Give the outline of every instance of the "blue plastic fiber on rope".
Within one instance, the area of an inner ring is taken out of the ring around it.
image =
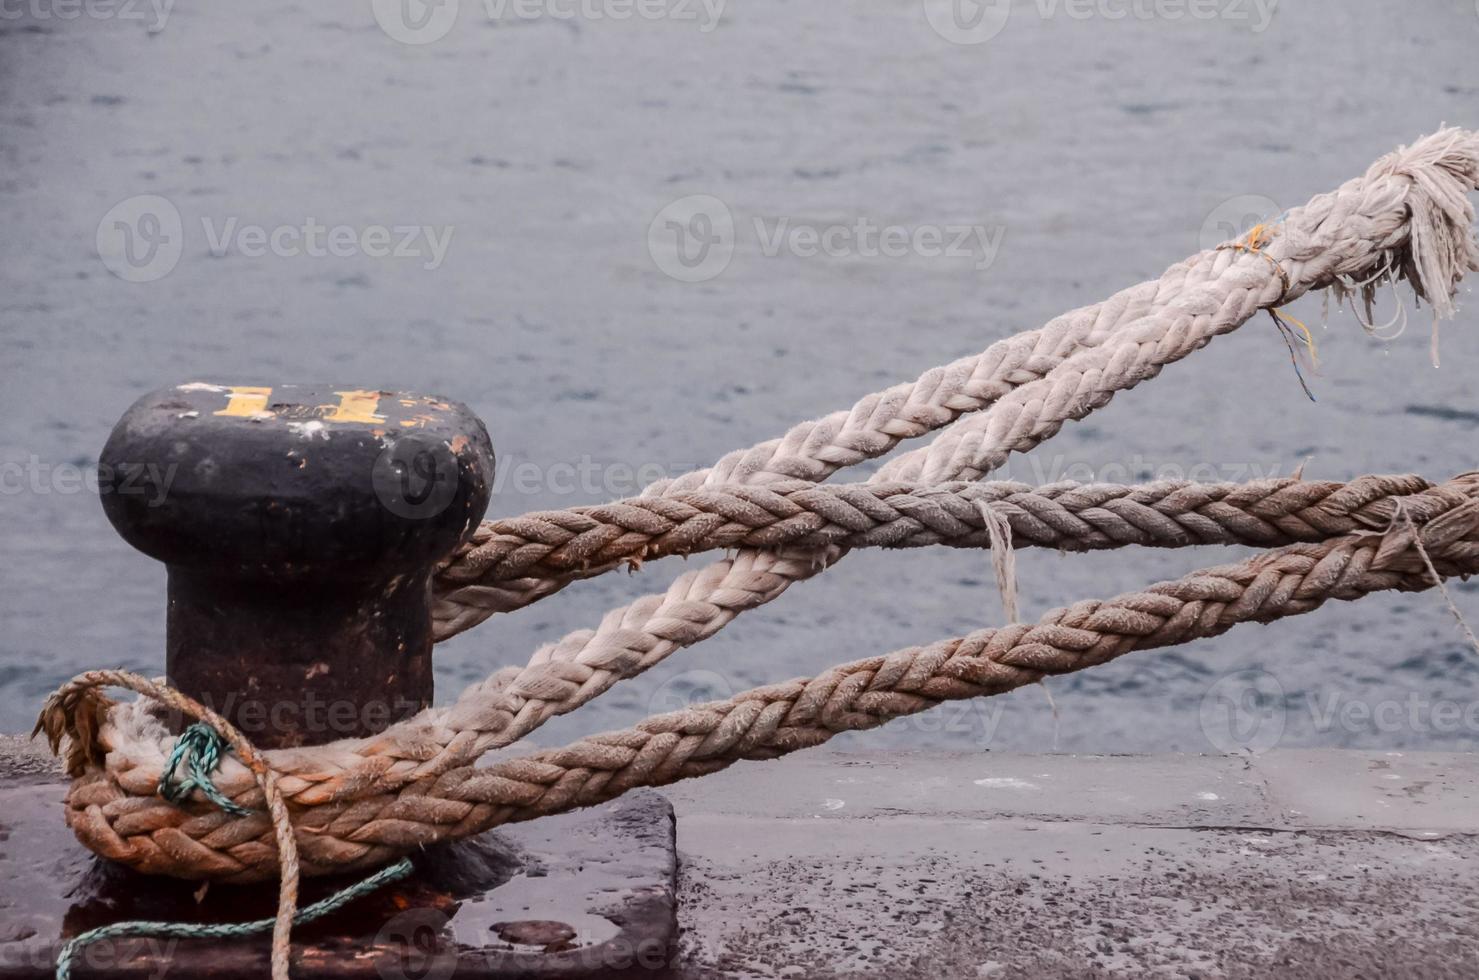
[[[218,766],[225,749],[224,741],[212,727],[202,721],[188,727],[178,738],[165,766],[159,783],[158,792],[166,800],[178,804],[187,798],[193,789],[199,789],[211,802],[224,811],[237,816],[246,816],[252,811],[235,803],[223,794],[214,784],[210,775]],[[186,761],[188,778],[176,781],[175,775],[182,760]]]

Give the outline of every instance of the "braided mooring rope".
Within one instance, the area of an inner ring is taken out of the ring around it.
[[[1421,524],[1404,518],[1385,531],[1362,532],[1288,546],[1106,600],[1087,600],[1048,613],[1033,625],[1017,624],[844,664],[813,678],[760,687],[725,700],[652,717],[631,729],[585,738],[569,746],[496,761],[484,767],[458,766],[390,790],[375,786],[347,788],[292,813],[302,871],[311,874],[367,869],[428,844],[608,800],[639,786],[657,786],[716,771],[742,759],[769,759],[824,742],[841,732],[869,729],[946,700],[1002,693],[1049,675],[1081,670],[1131,652],[1216,636],[1239,623],[1264,622],[1312,611],[1331,599],[1351,600],[1377,590],[1423,590],[1434,586],[1427,562],[1441,577],[1479,572],[1479,495],[1478,491],[1466,504]],[[266,814],[237,819],[203,803],[181,808],[154,795],[130,794],[127,787],[156,783],[166,761],[162,753],[118,759],[122,751],[163,742],[160,722],[145,711],[112,710],[97,736],[108,752],[108,769],[88,768],[80,774],[68,799],[69,823],[90,848],[148,872],[246,882],[270,878],[278,869]],[[261,788],[245,781],[227,757],[216,780],[221,791],[244,807],[260,805]],[[118,680],[112,672],[94,672],[72,681],[60,695],[70,700]]]
[[[1029,382],[1043,379],[1077,352],[1099,348],[1124,328],[1167,313],[1183,322],[1177,343],[1201,345],[1213,335],[1208,325],[1185,322],[1198,317],[1211,317],[1230,300],[1242,305],[1253,299],[1281,305],[1313,289],[1332,287],[1340,298],[1357,291],[1368,303],[1388,277],[1372,275],[1382,268],[1403,279],[1442,316],[1452,316],[1452,284],[1473,266],[1473,246],[1464,247],[1473,213],[1466,197],[1479,183],[1479,135],[1457,128],[1447,128],[1377,160],[1366,173],[1288,213],[1272,232],[1272,246],[1257,252],[1213,249],[1172,266],[1160,278],[1125,289],[1108,300],[1061,315],[1039,329],[1016,334],[977,354],[928,371],[916,380],[865,396],[850,409],[798,424],[781,437],[727,454],[712,467],[653,484],[645,493],[657,496],[704,486],[765,483],[789,478],[821,482],[838,469],[886,454],[902,440],[923,435],[988,406]],[[894,473],[880,479],[910,479],[903,471],[925,469],[924,459],[954,453],[957,439],[932,446],[925,455],[901,456]],[[964,479],[965,472],[953,471],[935,480]],[[1269,277],[1247,275],[1261,265]]]
[[[1362,177],[1287,213],[1257,250],[1210,249],[1145,283],[834,414],[621,503],[491,523],[437,578],[440,638],[626,561],[735,546],[738,555],[681,576],[665,594],[645,597],[535,653],[528,667],[502,670],[445,708],[429,710],[372,738],[260,754],[217,717],[184,708],[179,693],[116,671],[82,674],[50,697],[39,722],[75,778],[67,803],[68,824],[91,850],[146,872],[242,882],[309,875],[376,867],[429,843],[610,799],[634,787],[702,775],[744,759],[772,758],[954,698],[989,695],[1139,650],[1218,635],[1238,623],[1276,619],[1380,590],[1428,588],[1435,577],[1479,572],[1479,480],[1468,474],[1436,487],[1417,477],[1366,477],[1344,484],[1265,481],[1240,487],[1155,484],[1141,488],[955,484],[991,472],[1011,452],[1025,451],[1256,314],[1313,289],[1369,292],[1384,281],[1402,279],[1445,316],[1461,277],[1479,266],[1468,193],[1479,186],[1479,134],[1449,129],[1386,156]],[[773,685],[557,748],[474,767],[475,760],[667,657],[863,546],[985,545],[990,538],[981,504],[1004,518],[1016,543],[1076,548],[1233,542],[1284,547],[1109,600],[1080,602],[1029,625],[1013,625],[842,665],[811,679]],[[177,806],[157,794],[174,746],[149,698],[211,723],[235,749],[214,775],[214,785],[244,816],[193,799]],[[867,485],[824,488],[814,482],[953,421],[934,443],[890,462]],[[147,698],[116,705],[98,692],[118,684]]]
[[[950,483],[933,486],[887,483],[827,486],[794,479],[755,486],[721,486],[484,522],[462,554],[440,573],[441,601],[512,611],[573,581],[598,575],[624,564],[638,565],[657,558],[731,548],[910,548],[939,545],[963,548],[988,547],[991,539],[982,504],[1008,520],[1015,544],[1083,551],[1125,546],[1182,547],[1193,544],[1278,545],[1388,524],[1393,516],[1393,498],[1432,489],[1431,484],[1417,476],[1369,476],[1349,484],[1288,478],[1211,484],[1173,479],[1138,485],[1056,483],[1035,487],[1015,482]],[[1439,495],[1414,506],[1442,506]]]
[[[643,496],[665,496],[712,485],[763,485],[789,479],[822,480],[838,469],[885,454],[900,442],[961,420],[928,446],[897,458],[877,471],[871,482],[937,483],[978,478],[1001,465],[1011,452],[1026,452],[1053,435],[1068,419],[1081,419],[1111,399],[1256,315],[1317,289],[1328,288],[1341,297],[1357,292],[1368,304],[1381,285],[1401,279],[1445,317],[1453,312],[1452,297],[1463,274],[1479,268],[1469,193],[1479,186],[1479,134],[1450,127],[1379,159],[1361,176],[1292,210],[1262,233],[1259,250],[1208,249],[1173,266],[1158,278],[994,344],[979,354],[927,372],[915,381],[867,396],[849,410],[798,425],[783,437],[726,456],[714,467],[650,485]],[[755,594],[761,605],[837,560],[773,563],[754,549],[744,549],[733,564],[720,562],[674,588],[688,601],[732,594]],[[534,577],[484,589],[457,581],[455,561],[450,575],[437,578],[435,614],[438,639],[446,639],[498,613],[525,605],[557,590],[555,581]],[[668,614],[671,609],[650,597],[635,604]]]
[[[1479,266],[1468,193],[1479,185],[1479,134],[1448,129],[1379,160],[1363,176],[1288,212],[1278,224],[1260,232],[1258,251],[1212,249],[1169,269],[1152,290],[1069,314],[1047,330],[1060,357],[1042,377],[1021,373],[1019,360],[1007,357],[1044,339],[1039,332],[995,344],[973,364],[980,397],[945,398],[943,403],[979,412],[946,431],[936,445],[966,424],[975,426],[973,438],[949,442],[949,451],[920,450],[894,461],[933,459],[931,475],[947,480],[991,470],[1011,451],[1027,451],[1055,433],[1068,418],[1081,418],[1112,397],[1272,305],[1320,286],[1367,296],[1389,276],[1406,275],[1415,292],[1446,312],[1461,275]],[[742,612],[776,599],[793,583],[816,575],[846,555],[845,545],[818,548],[742,548],[736,556],[681,575],[664,594],[649,595],[608,614],[595,630],[580,630],[538,650],[522,674],[507,669],[464,693],[448,718],[450,728],[486,733],[468,745],[482,749],[504,743],[486,736],[511,714],[522,733],[606,690],[617,676],[644,670],[682,647],[712,636]],[[456,561],[438,584],[438,635],[449,636],[504,608],[515,608],[557,590],[560,579],[536,576],[459,587]],[[929,372],[920,382],[866,398],[855,407],[894,436],[855,440],[847,452],[817,435],[832,431],[831,423],[818,423],[801,442],[828,471],[894,445],[911,389],[952,387]],[[768,486],[784,476],[759,464],[771,443],[742,454],[748,463],[654,485],[643,496],[662,496],[715,475]],[[922,412],[909,416],[931,423],[944,417]],[[870,482],[887,483],[889,463]],[[947,374],[958,382],[969,359]],[[541,703],[554,700],[563,706],[550,711]]]

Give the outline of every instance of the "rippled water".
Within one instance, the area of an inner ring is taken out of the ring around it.
[[[1288,208],[1361,172],[1376,156],[1445,122],[1479,126],[1479,15],[1470,1],[1284,3],[1260,32],[1253,3],[1223,6],[1219,19],[1077,18],[1019,1],[1000,35],[973,47],[945,42],[915,2],[805,3],[730,2],[718,21],[491,20],[472,2],[442,39],[416,47],[389,38],[365,3],[180,4],[152,34],[148,18],[60,18],[46,5],[0,22],[0,366],[0,461],[9,468],[0,504],[0,730],[24,729],[49,688],[89,665],[162,668],[163,569],[125,546],[69,474],[91,466],[113,421],[143,391],[187,379],[344,380],[437,392],[466,401],[486,419],[504,466],[495,514],[591,502],[634,491],[638,473],[677,473],[1151,275],[1261,210]],[[1274,328],[1260,318],[1058,437],[1008,471],[1023,480],[1091,474],[1123,479],[1201,463],[1200,477],[1305,472],[1324,479],[1411,469],[1437,479],[1474,466],[1479,326],[1472,303],[1443,333],[1444,368],[1428,365],[1425,316],[1393,343],[1372,341],[1344,314],[1319,335],[1323,371],[1306,400]],[[1471,746],[1479,733],[1479,670],[1434,595],[1378,597],[1051,681],[1063,750],[1216,750],[1201,721],[1251,683],[1277,706],[1284,745]],[[626,724],[645,713],[998,621],[1000,613],[985,555],[947,551],[861,554],[540,734],[546,740]],[[681,561],[589,582],[447,643],[437,660],[442,696],[673,577]],[[1056,722],[1040,689],[1030,689],[849,738],[848,747],[938,745],[1049,749]],[[1223,551],[1019,556],[1025,614],[1134,587],[1233,557]],[[242,225],[452,228],[443,259],[252,255],[243,238],[211,254],[231,219]],[[733,259],[717,277],[694,284],[665,276],[648,252],[648,226],[669,202],[698,193],[722,200],[739,228]],[[179,263],[155,282],[123,282],[100,262],[94,241],[105,214],[136,195],[161,195],[182,215]],[[982,227],[987,243],[956,257],[765,253],[777,228],[855,226]],[[1461,585],[1456,600],[1479,618],[1479,597]],[[1318,322],[1318,298],[1292,311]]]

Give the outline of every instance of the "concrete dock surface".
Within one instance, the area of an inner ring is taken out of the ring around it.
[[[1479,976],[1479,757],[1463,753],[1277,750],[1258,757],[981,754],[814,754],[770,764],[752,764],[664,790],[678,813],[680,970],[685,977],[1128,977],[1471,978]]]
[[[1279,750],[1259,756],[1112,756],[980,753],[812,753],[772,763],[752,763],[663,789],[676,813],[678,938],[665,964],[640,975],[677,980],[742,977],[1057,978],[1106,977],[1474,979],[1479,969],[1479,756],[1453,753]],[[0,788],[11,790],[58,779],[36,743],[0,738]],[[0,835],[5,851],[27,847],[14,833]]]

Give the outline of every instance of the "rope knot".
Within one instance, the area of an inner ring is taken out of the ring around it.
[[[218,767],[226,747],[223,738],[210,726],[200,721],[188,726],[177,739],[161,775],[158,788],[159,796],[178,805],[188,798],[192,790],[198,789],[205,797],[222,810],[236,816],[248,816],[251,810],[234,802],[216,787],[210,776]],[[175,775],[183,762],[186,776],[181,780]]]

